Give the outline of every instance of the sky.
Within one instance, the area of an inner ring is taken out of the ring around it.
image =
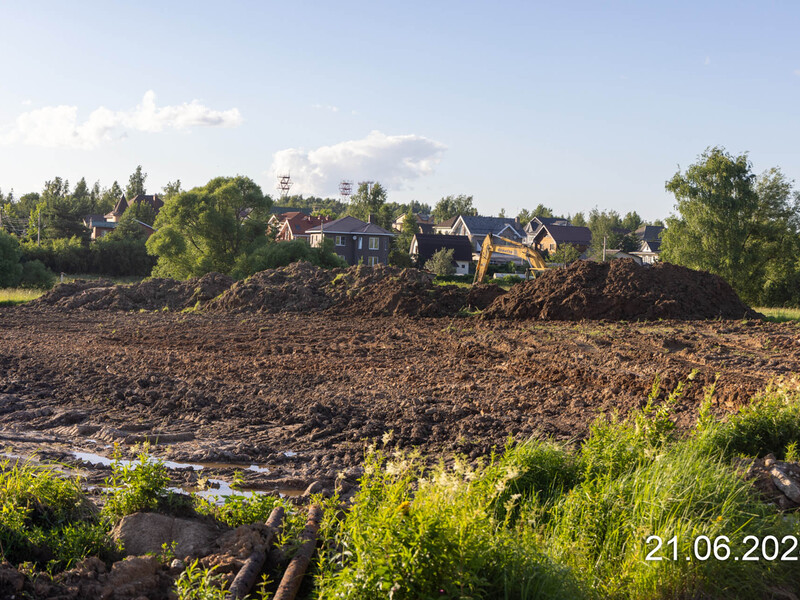
[[[747,152],[756,173],[778,166],[789,178],[800,182],[800,4],[793,2],[535,2],[181,2],[0,2],[0,189],[19,195],[38,190],[53,177],[124,184],[137,165],[143,165],[150,194],[179,178],[185,190],[221,175],[247,175],[275,198],[278,175],[290,174],[294,193],[336,197],[340,180],[382,182],[391,201],[434,203],[450,194],[471,194],[481,214],[511,214],[543,204],[564,215],[597,208],[637,212],[648,221],[669,216],[676,202],[663,186],[676,172],[690,166],[707,147],[722,146],[735,156]]]

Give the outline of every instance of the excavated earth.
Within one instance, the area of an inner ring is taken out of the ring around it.
[[[579,263],[518,285],[506,294],[495,286],[434,286],[429,274],[414,270],[357,267],[327,271],[303,263],[260,273],[239,283],[217,273],[183,283],[158,279],[127,287],[88,281],[60,287],[26,306],[0,309],[0,437],[12,455],[32,454],[85,467],[71,452],[80,450],[108,456],[115,442],[130,456],[146,441],[156,455],[178,462],[205,466],[204,474],[230,479],[233,467],[246,467],[246,484],[253,489],[300,490],[313,480],[356,482],[366,445],[375,444],[393,449],[418,447],[434,459],[457,452],[475,458],[503,445],[509,437],[550,436],[564,440],[579,440],[598,415],[642,406],[658,377],[662,398],[683,381],[692,379],[675,412],[680,427],[692,425],[705,388],[716,379],[715,408],[721,414],[739,407],[776,379],[795,376],[800,366],[800,327],[761,321],[720,278],[665,264],[646,269],[624,260],[609,265]],[[188,486],[195,484],[197,473],[187,468],[176,477]],[[90,469],[90,481],[100,482],[108,470],[100,466]]]

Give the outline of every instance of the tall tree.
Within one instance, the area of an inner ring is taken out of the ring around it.
[[[131,200],[137,195],[146,193],[145,182],[147,174],[142,172],[142,166],[138,165],[135,171],[129,178],[129,182],[126,188],[125,193],[127,199]]]
[[[165,202],[156,219],[155,226],[157,230],[147,241],[147,251],[159,258],[153,274],[182,279],[193,276],[200,276],[212,271],[230,273],[238,260],[268,240],[265,235],[271,199],[263,194],[260,187],[247,177],[216,177],[203,186],[176,195]]]
[[[178,179],[173,182],[169,182],[162,188],[163,198],[164,201],[168,200],[173,197],[182,192],[181,183],[180,179]]]
[[[632,211],[625,214],[621,221],[622,228],[627,230],[631,232],[634,231],[644,224],[643,220],[636,211]]]
[[[446,220],[459,215],[472,216],[477,216],[478,212],[473,206],[473,196],[461,195],[455,196],[451,195],[442,198],[438,201],[433,210],[431,216],[435,222],[439,223]]]
[[[377,224],[386,229],[390,229],[394,217],[392,207],[386,205],[387,195],[385,188],[379,183],[372,183],[362,182],[359,186],[357,192],[351,196],[351,200],[347,212],[348,214],[364,221],[368,221],[370,215],[374,215],[377,220]]]
[[[666,189],[675,195],[677,214],[667,218],[667,228],[663,234],[662,258],[671,262],[716,273],[729,282],[745,301],[757,302],[765,289],[767,274],[781,271],[782,263],[797,261],[788,249],[796,247],[798,234],[798,196],[792,193],[792,185],[778,169],[771,169],[758,178],[752,172],[752,166],[746,153],[735,157],[720,146],[707,149],[684,173],[679,171],[666,184]]]
[[[579,227],[584,227],[588,225],[583,212],[578,212],[569,219],[570,223],[574,226]]]

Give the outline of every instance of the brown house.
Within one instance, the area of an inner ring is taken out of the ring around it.
[[[156,216],[164,204],[159,195],[151,195],[139,194],[129,201],[123,196],[122,196],[111,211],[104,215],[87,215],[84,219],[84,225],[91,230],[91,240],[99,239],[115,229],[119,220],[127,208],[135,204],[144,203],[149,205],[153,210]],[[151,224],[139,222],[148,237],[154,230]]]
[[[388,264],[389,247],[394,234],[371,222],[367,223],[351,216],[347,216],[306,230],[312,247],[320,247],[323,238],[334,241],[334,252],[342,258],[350,265],[355,265],[361,263],[372,266],[378,264]]]
[[[290,241],[296,239],[302,239],[309,241],[309,235],[306,230],[314,227],[318,227],[321,223],[326,223],[330,222],[330,218],[326,217],[312,216],[299,212],[291,212],[281,215],[282,219],[277,225],[277,230],[276,241]]]
[[[587,227],[542,224],[533,239],[534,247],[541,252],[554,252],[560,246],[568,244],[576,246],[579,252],[583,252],[588,248],[591,243],[591,230]]]

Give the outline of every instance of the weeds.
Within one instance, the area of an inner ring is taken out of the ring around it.
[[[225,600],[226,596],[225,587],[221,576],[213,573],[215,566],[210,569],[202,567],[197,559],[186,567],[176,582],[176,589],[178,600]]]

